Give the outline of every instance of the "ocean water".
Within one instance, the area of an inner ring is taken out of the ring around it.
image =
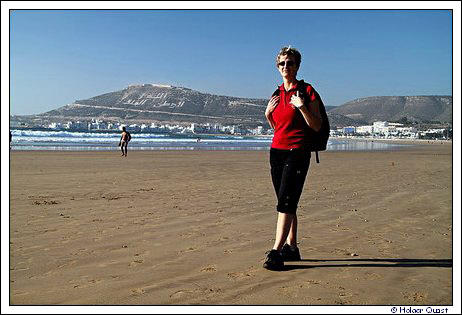
[[[144,133],[132,133],[132,139],[129,144],[129,150],[269,150],[272,139],[271,137],[219,135],[166,134]],[[12,135],[11,150],[56,150],[60,151],[67,150],[101,151],[120,150],[118,146],[120,137],[120,133],[116,132],[112,133],[88,132],[50,131],[43,131],[23,130],[11,129]],[[364,150],[386,150],[395,148],[403,145],[372,141],[361,141],[346,139],[330,139],[326,150],[339,151]]]

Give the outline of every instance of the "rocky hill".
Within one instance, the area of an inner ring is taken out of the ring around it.
[[[97,118],[130,121],[155,121],[193,123],[206,123],[241,124],[249,126],[267,125],[264,113],[268,99],[253,99],[224,96],[202,93],[188,88],[154,84],[139,84],[129,86],[122,90],[104,94],[83,100],[78,100],[73,103],[39,115],[43,117],[66,119],[80,119]],[[397,120],[403,117],[416,121],[429,120],[452,121],[452,96],[409,96],[387,97],[383,96],[357,99],[338,107],[326,106],[332,127],[367,124],[377,120]]]
[[[267,123],[264,116],[267,100],[261,99],[253,99],[223,96],[198,92],[187,88],[152,84],[141,84],[139,85],[131,85],[122,90],[97,96],[84,100],[78,100],[71,104],[42,114],[48,116],[118,118],[126,120],[146,120],[165,121],[194,122],[198,123],[213,122],[235,124],[258,124]]]
[[[374,97],[360,98],[346,103],[336,108],[330,110],[329,113],[338,114],[357,120],[362,120],[371,123],[374,121],[397,121],[405,117],[410,121],[422,122],[423,121],[431,121],[452,122],[452,96],[376,96]]]

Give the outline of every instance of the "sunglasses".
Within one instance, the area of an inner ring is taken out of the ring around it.
[[[283,61],[278,63],[278,66],[284,67],[286,65],[287,67],[292,66],[295,64],[293,61],[289,60],[287,61]]]

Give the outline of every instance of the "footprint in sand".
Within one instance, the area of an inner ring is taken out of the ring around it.
[[[155,189],[153,188],[142,188],[136,191],[137,192],[145,192],[152,191]]]
[[[92,284],[97,284],[95,283],[101,282],[101,280],[97,280],[94,279],[87,281]]]
[[[143,260],[136,260],[132,262],[128,265],[131,267],[138,266],[138,265],[143,263],[145,261]]]
[[[179,251],[180,255],[182,253],[191,252],[196,250],[196,248],[192,247],[190,247],[184,250]]]
[[[344,291],[344,289],[337,294],[340,296],[338,297],[342,299],[346,299],[351,298],[355,296],[355,294],[352,294],[354,293]],[[346,303],[350,303],[348,301],[344,300],[342,300]]]
[[[201,268],[201,272],[216,272],[217,270],[216,271],[216,266],[214,265],[206,267],[202,269]]]
[[[184,298],[186,296],[194,294],[203,291],[199,289],[194,289],[192,290],[181,290],[177,291],[170,295],[170,298]]]
[[[232,272],[227,274],[228,278],[232,280],[236,280],[241,279],[250,278],[255,276],[256,269],[251,268],[251,269],[248,270],[243,272]]]
[[[97,284],[103,280],[97,279],[91,279],[86,282],[78,283],[71,283],[73,286],[73,288],[84,288],[93,286]]]
[[[405,298],[413,302],[420,302],[418,303],[425,301],[428,296],[428,294],[421,292],[417,291],[419,292],[411,292],[413,293],[406,292],[402,293],[404,297]]]
[[[41,200],[37,200],[32,203],[35,205],[50,205],[59,204],[59,202],[54,200],[45,200],[39,201]]]
[[[145,290],[141,288],[135,288],[137,289],[132,289],[131,291],[131,295],[134,296],[136,296],[141,295],[145,293]]]
[[[190,238],[194,236],[194,233],[190,232],[186,232],[188,233],[179,234],[180,237],[185,238]]]

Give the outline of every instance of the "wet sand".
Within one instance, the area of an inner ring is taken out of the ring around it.
[[[417,305],[452,305],[452,148],[450,144],[433,143],[392,151],[370,152],[322,152],[320,165],[313,159],[299,206],[299,244],[303,261],[286,263],[286,271],[274,272],[262,268],[266,252],[273,245],[276,221],[275,196],[269,173],[268,151],[130,151],[127,158],[120,157],[118,152],[93,152],[11,151],[10,157],[10,305],[196,305]]]

